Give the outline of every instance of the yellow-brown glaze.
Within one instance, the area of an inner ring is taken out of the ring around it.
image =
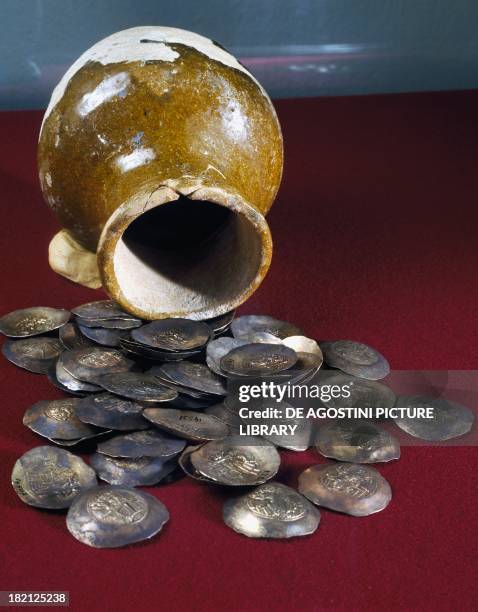
[[[88,62],[72,77],[63,95],[47,118],[42,130],[38,152],[40,178],[44,196],[63,226],[84,246],[94,251],[105,223],[117,208],[140,191],[152,191],[162,184],[174,185],[176,180],[183,185],[223,188],[228,193],[238,195],[264,215],[269,210],[279,186],[283,163],[282,140],[279,124],[270,102],[256,83],[247,74],[212,59],[193,48],[182,44],[169,44],[180,55],[175,61],[125,62],[104,65],[98,62]],[[116,77],[124,80],[125,88],[89,111],[88,98],[101,83]]]

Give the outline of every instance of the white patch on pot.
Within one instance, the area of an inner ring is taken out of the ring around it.
[[[127,172],[133,169],[146,164],[153,160],[156,156],[154,149],[150,148],[139,148],[129,154],[121,155],[116,159],[116,165],[120,168],[122,172]]]
[[[77,107],[78,114],[83,117],[87,115],[105,102],[116,96],[124,97],[131,82],[129,74],[125,72],[121,72],[106,78],[92,91],[85,94],[81,99]]]
[[[67,71],[53,91],[51,98],[43,119],[42,128],[45,121],[55,106],[62,98],[70,80],[87,62],[98,62],[104,65],[108,65],[121,62],[133,62],[162,61],[173,62],[179,57],[179,53],[170,48],[169,44],[179,43],[193,48],[212,59],[242,72],[252,79],[268,99],[267,94],[258,81],[239,63],[235,57],[215,44],[209,39],[198,34],[181,29],[157,26],[147,26],[128,29],[116,33],[98,42],[80,56]]]

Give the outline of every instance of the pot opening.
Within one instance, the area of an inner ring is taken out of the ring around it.
[[[170,316],[187,316],[198,319],[216,316],[238,306],[256,288],[265,273],[268,263],[264,264],[264,243],[269,237],[265,220],[257,215],[248,205],[240,206],[180,196],[174,201],[160,204],[136,217],[126,228],[116,243],[113,262],[114,274],[120,293],[120,303],[147,318],[158,318]]]

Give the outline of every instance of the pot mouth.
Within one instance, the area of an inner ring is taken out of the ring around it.
[[[191,191],[161,185],[155,189],[140,193],[121,205],[108,220],[101,234],[97,254],[104,290],[126,310],[141,318],[150,320],[171,317],[185,317],[198,320],[211,318],[235,309],[255,291],[267,273],[272,255],[272,242],[269,227],[264,217],[238,195],[230,193],[221,188],[201,187]]]

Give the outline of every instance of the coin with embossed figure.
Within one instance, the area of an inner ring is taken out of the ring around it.
[[[250,486],[264,483],[274,477],[280,467],[280,456],[274,445],[261,438],[250,436],[233,435],[220,440],[214,440],[203,445],[191,455],[191,461],[195,469],[201,474],[217,483],[232,486]]]
[[[223,510],[224,522],[235,531],[249,537],[258,538],[271,538],[278,539],[309,535],[316,531],[320,522],[320,513],[314,505],[292,488],[276,482],[268,482],[257,487],[250,492],[240,497],[229,500],[225,503]]]
[[[231,325],[231,330],[235,338],[240,338],[244,336],[248,336],[256,332],[267,332],[279,338],[283,339],[290,336],[302,335],[302,331],[297,327],[288,322],[282,321],[267,315],[247,315],[236,318]]]
[[[94,346],[94,342],[83,335],[75,322],[68,322],[59,329],[59,337],[65,349],[71,350],[76,349]]]
[[[7,340],[2,347],[2,352],[6,359],[17,366],[34,373],[46,374],[51,366],[56,360],[64,349],[59,339],[48,337],[32,337],[18,340]]]
[[[65,399],[46,401],[39,401],[27,409],[23,418],[23,424],[40,435],[49,438],[56,438],[66,440],[71,440],[92,437],[103,430],[84,423],[77,418],[75,409],[80,400],[77,398],[65,398]]]
[[[21,338],[39,335],[58,329],[66,323],[70,317],[70,312],[66,310],[47,307],[34,307],[14,311],[0,318],[0,333],[13,338]]]
[[[377,351],[371,347],[365,344],[349,340],[339,340],[335,341],[322,343],[321,346],[324,356],[325,362],[330,366],[357,377],[372,380],[378,380],[383,378],[389,374],[390,368],[388,361]]]
[[[161,366],[161,371],[169,377],[174,382],[185,387],[191,388],[207,394],[219,396],[225,396],[227,392],[226,386],[222,378],[213,373],[206,364],[184,361],[177,363],[168,363]]]
[[[178,454],[184,449],[185,445],[184,440],[168,435],[154,429],[150,429],[145,431],[137,431],[125,434],[116,435],[110,439],[100,443],[97,448],[97,452],[113,457],[137,458],[140,457],[159,457],[165,460]]]
[[[119,351],[113,348],[99,347],[92,347],[90,348],[78,349],[63,352],[61,361],[62,365],[71,375],[77,379],[85,382],[96,383],[97,379],[104,374],[124,372],[128,371],[134,366],[134,362],[127,358]]]
[[[148,374],[132,372],[122,373],[107,374],[96,379],[99,385],[111,393],[137,401],[144,402],[166,402],[175,399],[178,395],[176,391],[160,383],[158,379]]]
[[[28,451],[17,460],[14,466],[12,474],[12,484],[17,494],[23,502],[32,506],[49,509],[57,509],[68,508],[76,497],[84,491],[97,485],[95,472],[80,458],[65,450],[49,446],[39,446]]]
[[[346,463],[335,463],[311,466],[301,473],[299,477],[299,492],[317,505],[354,516],[366,516],[383,510],[390,502],[392,495],[390,485],[380,474],[377,470],[369,466]]]
[[[131,335],[132,339],[147,346],[168,351],[182,351],[194,349],[204,346],[208,341],[211,335],[211,329],[206,323],[187,319],[177,318],[171,318],[151,322],[138,329],[132,330]]]
[[[86,327],[80,324],[79,323],[79,328],[83,336],[95,343],[100,345],[114,348],[120,346],[119,340],[129,332],[127,330],[98,328],[94,327]]]
[[[70,372],[65,369],[63,365],[63,355],[68,351],[64,351],[57,360],[55,366],[55,377],[60,383],[70,391],[85,394],[101,391],[102,389],[97,385],[79,380],[70,374]]]
[[[102,393],[85,397],[75,405],[75,410],[76,414],[81,421],[87,423],[97,426],[115,430],[138,430],[150,428],[149,422],[141,416],[145,406],[134,401],[121,398],[109,393]]]
[[[142,415],[157,427],[171,434],[187,440],[200,442],[212,440],[221,439],[229,434],[229,429],[225,423],[212,415],[185,410],[156,408],[146,408]]]
[[[269,344],[253,343],[233,349],[221,359],[220,364],[221,370],[227,374],[241,376],[257,376],[272,375],[290,368],[297,362],[298,358],[297,354],[294,350],[282,345],[274,344]]]
[[[163,458],[153,457],[123,458],[110,457],[99,453],[93,453],[90,458],[90,463],[100,479],[113,485],[140,486],[150,486],[158,483],[172,472],[175,468],[177,464],[173,461],[165,462]]]
[[[112,300],[102,300],[88,303],[76,307],[71,310],[74,315],[83,319],[96,320],[123,319],[137,320],[137,318],[122,310],[117,303]]]
[[[362,420],[341,419],[319,426],[316,441],[316,447],[320,454],[326,457],[342,461],[356,463],[367,463],[386,462],[400,458],[400,446],[398,440],[387,431],[368,421]]]
[[[319,374],[316,380],[317,385],[327,385],[330,389],[335,388],[335,392],[329,394],[324,404],[331,407],[338,408],[390,408],[395,405],[396,397],[394,392],[386,385],[377,381],[368,380],[355,377],[344,373],[331,370],[322,370]]]
[[[79,496],[70,507],[67,516],[67,528],[76,539],[89,546],[100,548],[111,548],[120,547],[151,538],[160,531],[169,518],[169,513],[165,506],[153,496],[138,490],[124,486],[104,485],[90,489]]]
[[[417,417],[408,416],[395,419],[395,423],[404,431],[416,438],[431,441],[443,441],[461,436],[471,431],[474,419],[474,413],[468,408],[444,398],[435,398],[423,396],[401,396],[397,399],[396,406],[402,408],[408,408],[410,412],[417,411]],[[431,417],[422,414],[418,416],[419,409],[430,409]]]

